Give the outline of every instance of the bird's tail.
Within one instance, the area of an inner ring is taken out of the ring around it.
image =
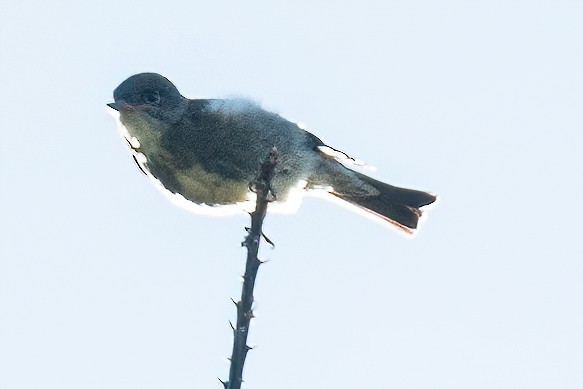
[[[373,187],[378,191],[378,195],[368,195],[349,193],[334,190],[331,193],[335,196],[359,207],[393,224],[406,232],[412,234],[417,227],[419,220],[422,214],[421,207],[431,204],[436,200],[436,196],[426,192],[396,187],[387,184],[357,172],[351,171],[360,181]]]

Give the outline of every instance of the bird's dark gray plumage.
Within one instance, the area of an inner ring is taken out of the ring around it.
[[[394,187],[347,168],[335,158],[323,152],[324,143],[317,137],[278,115],[263,109],[254,102],[243,99],[188,99],[182,96],[171,82],[159,74],[141,73],[128,78],[114,90],[114,101],[109,106],[119,111],[121,122],[137,142],[129,142],[132,148],[146,157],[146,162],[141,164],[170,191],[181,195],[194,203],[215,206],[238,203],[246,200],[249,192],[249,184],[256,176],[263,160],[274,145],[278,151],[278,160],[273,185],[278,201],[284,201],[291,190],[301,182],[305,182],[305,189],[325,188],[333,195],[368,211],[410,232],[416,228],[421,214],[420,207],[433,203],[437,197],[425,192]]]

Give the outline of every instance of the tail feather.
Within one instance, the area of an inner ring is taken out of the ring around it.
[[[359,196],[332,192],[333,195],[360,207],[388,221],[409,233],[412,233],[417,228],[419,220],[422,214],[421,207],[431,204],[436,200],[436,196],[425,192],[392,186],[357,172],[354,172],[359,179],[372,186],[380,192],[375,196]]]

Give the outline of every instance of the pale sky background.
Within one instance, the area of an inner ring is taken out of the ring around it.
[[[277,246],[262,253],[270,262],[260,269],[250,343],[258,347],[248,355],[244,388],[323,388],[566,389],[583,387],[583,252],[581,248],[583,108],[583,1],[293,1],[93,2],[0,0],[0,187],[0,389],[87,389],[220,388],[217,377],[226,378],[232,339],[228,322],[236,317],[230,298],[239,296],[245,252],[240,246],[249,217],[211,218],[190,213],[169,203],[136,168],[106,109],[114,88],[132,74],[151,70],[169,77],[187,97],[251,96],[290,120],[301,121],[324,141],[378,167],[375,176],[392,184],[434,191],[442,198],[413,240],[333,204],[309,197],[296,215],[268,215],[265,231]]]

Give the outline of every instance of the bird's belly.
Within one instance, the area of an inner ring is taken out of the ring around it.
[[[177,192],[187,199],[197,204],[216,205],[223,205],[232,204],[249,200],[249,190],[248,183],[235,181],[221,177],[220,174],[208,172],[200,166],[196,165],[185,169],[174,169],[174,178],[179,187]]]
[[[140,151],[135,150],[139,167],[154,181],[155,186],[163,192],[169,200],[178,205],[200,214],[215,215],[227,215],[243,211],[250,212],[254,210],[256,195],[248,188],[253,178],[238,180],[232,180],[206,170],[201,165],[196,165],[186,168],[177,166],[166,153],[148,153],[148,156]],[[270,211],[288,213],[296,211],[300,204],[307,182],[303,180],[298,180],[284,173],[277,175],[272,183],[276,200],[270,207]]]

